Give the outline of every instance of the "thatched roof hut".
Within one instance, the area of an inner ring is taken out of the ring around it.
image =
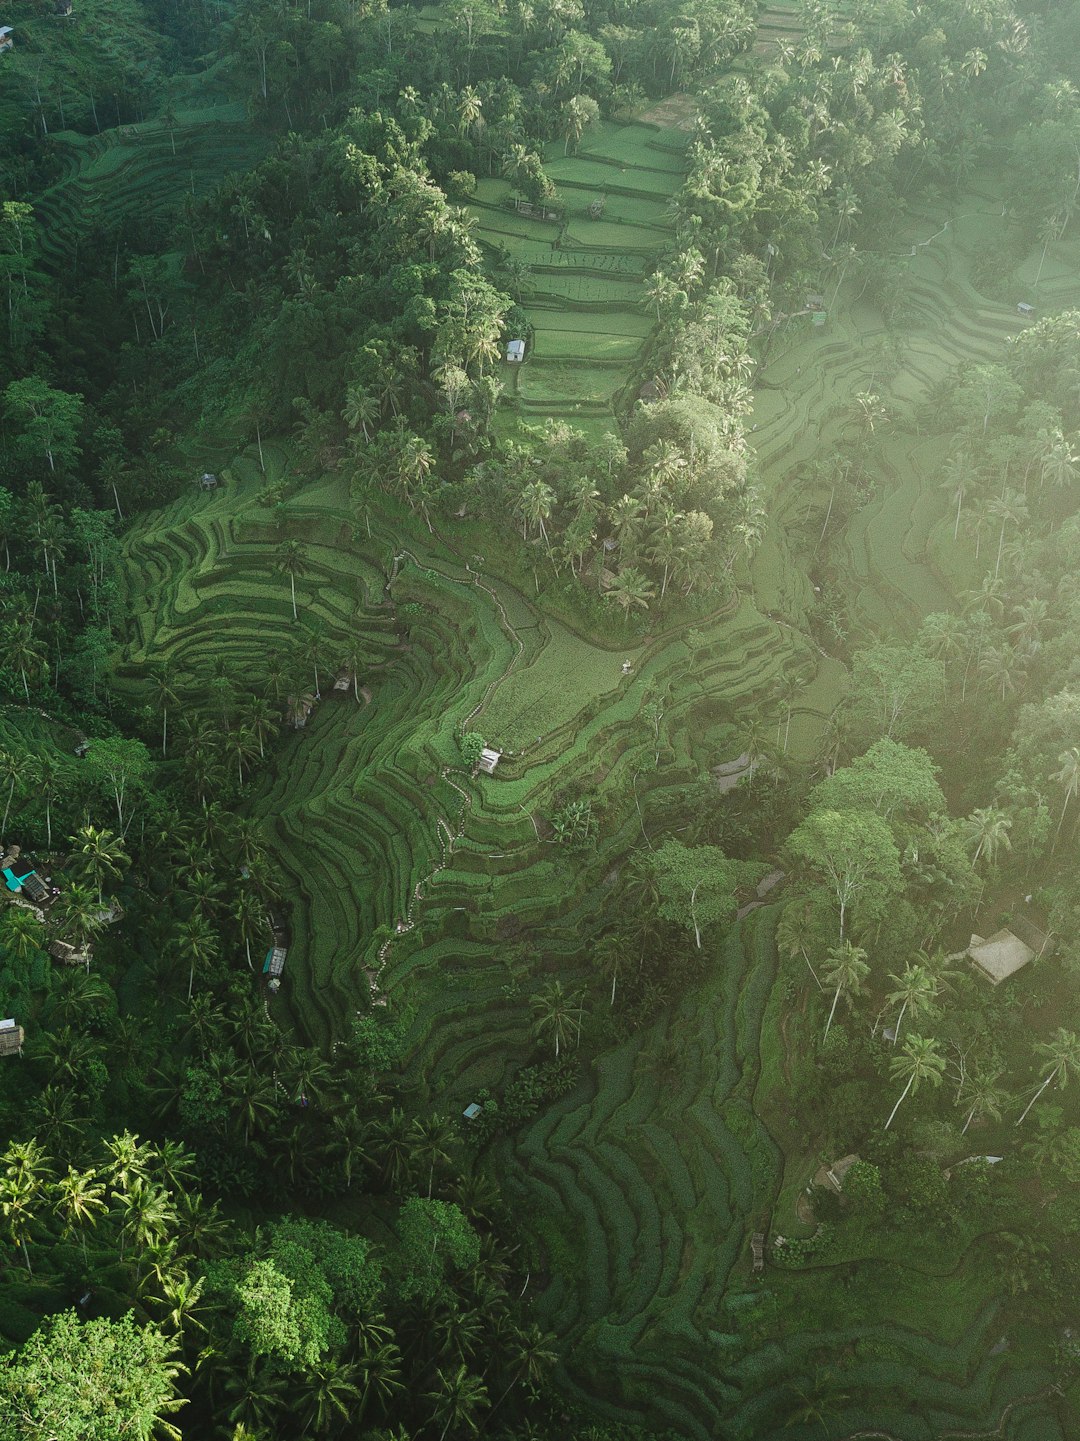
[[[1003,927],[987,939],[973,933],[966,953],[978,972],[996,986],[1035,959],[1036,951],[1012,931]]]

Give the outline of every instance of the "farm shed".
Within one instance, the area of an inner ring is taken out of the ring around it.
[[[17,1024],[13,1018],[0,1020],[0,1056],[15,1054],[21,1054],[24,1037],[24,1030],[22,1026]]]
[[[12,27],[8,26],[0,27],[0,52],[13,48],[14,43]]]
[[[72,965],[81,964],[88,966],[92,953],[91,945],[86,945],[81,951],[69,943],[59,939],[51,942],[48,948],[49,954],[64,964]]]
[[[860,1157],[856,1153],[851,1153],[833,1162],[827,1166],[823,1166],[818,1169],[813,1178],[814,1186],[831,1190],[838,1195],[842,1193],[844,1180],[851,1167],[859,1161]]]
[[[71,17],[73,10],[73,5],[72,0],[55,0],[54,15],[59,18]]]
[[[294,729],[299,729],[304,727],[314,708],[316,701],[315,695],[310,694],[290,696],[287,701],[286,712],[287,723],[292,725]]]
[[[479,769],[488,774],[492,774],[501,758],[501,752],[488,747],[484,747],[481,753],[480,759],[478,763]]]
[[[218,477],[212,473],[206,472],[201,475],[199,483],[201,488],[205,491],[216,490],[220,483]]]
[[[1032,316],[1035,312],[1035,306],[1025,302],[1019,302],[1016,308],[1018,313],[1023,316]]]
[[[525,341],[521,339],[514,339],[509,341],[507,345],[506,356],[506,361],[519,363],[523,361],[525,353]]]
[[[1036,951],[1008,929],[1002,928],[987,939],[973,933],[966,954],[980,974],[996,985],[1021,969],[1036,957]]]
[[[273,977],[279,977],[283,971],[288,951],[283,946],[274,946],[268,952],[264,962],[263,974]]]

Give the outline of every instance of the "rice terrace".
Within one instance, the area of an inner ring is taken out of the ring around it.
[[[1080,423],[1080,4],[666,4],[199,4],[189,17],[151,0],[14,1],[0,51],[7,68],[0,508],[7,657],[0,671],[0,1013],[0,1441],[194,1437],[642,1441],[1068,1439],[1080,1425],[1078,1005]]]

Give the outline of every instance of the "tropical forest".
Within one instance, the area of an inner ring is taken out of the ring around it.
[[[0,52],[0,1441],[1071,1441],[1080,1427],[1080,0],[1,0]]]

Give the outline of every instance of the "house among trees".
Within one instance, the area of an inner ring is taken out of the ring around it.
[[[521,339],[514,339],[509,341],[507,345],[506,358],[507,362],[512,363],[519,363],[524,360],[525,350],[525,341]]]
[[[81,950],[69,943],[58,939],[51,942],[48,948],[49,954],[62,963],[68,965],[83,965],[88,967],[92,954],[92,947],[88,942]]]
[[[282,974],[287,956],[287,948],[283,945],[274,944],[267,953],[262,970],[263,974],[273,978],[278,978]]]
[[[21,857],[20,846],[14,846],[0,861],[0,867],[7,889],[14,894],[24,893],[32,900],[39,903],[49,900],[50,896],[49,890],[37,873],[32,863]]]
[[[14,44],[12,27],[8,26],[0,27],[0,53],[6,50],[12,49]]]
[[[72,16],[73,12],[73,5],[72,0],[55,0],[54,15],[58,18],[67,18]]]
[[[501,752],[488,747],[484,747],[481,752],[480,758],[478,762],[479,769],[490,775],[493,773],[501,757]]]
[[[24,1037],[24,1029],[12,1018],[0,1020],[0,1056],[16,1054],[21,1054]]]
[[[1035,959],[1045,954],[1050,939],[1040,930],[1021,918],[1012,921],[1012,929],[1002,927],[987,939],[973,933],[966,954],[978,972],[996,986]]]

